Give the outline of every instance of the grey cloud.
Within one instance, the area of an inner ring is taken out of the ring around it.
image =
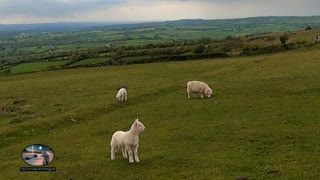
[[[76,0],[71,1],[65,0],[25,0],[21,1],[15,0],[0,0],[0,16],[21,15],[35,16],[50,17],[61,17],[77,12],[95,10],[102,8],[110,7],[121,4],[127,1],[123,0],[82,0],[74,1]]]
[[[82,18],[100,11],[100,13],[107,8],[111,8],[116,6],[125,8],[119,8],[109,9],[114,13],[111,13],[112,17],[107,13],[109,16],[105,18],[107,19],[120,17],[129,19],[136,15],[137,12],[128,11],[123,13],[126,8],[131,6],[135,9],[140,9],[151,8],[156,9],[164,4],[173,4],[177,6],[177,11],[179,11],[179,2],[189,4],[189,10],[192,5],[202,4],[202,7],[206,6],[213,9],[217,8],[221,8],[221,13],[217,14],[213,11],[207,10],[205,14],[198,10],[198,14],[193,14],[191,18],[197,18],[204,17],[200,15],[206,14],[205,18],[222,18],[255,16],[274,15],[294,15],[298,16],[305,15],[319,15],[320,0],[238,0],[0,0],[0,24],[2,18],[8,21],[17,17],[23,20],[23,17],[31,17],[35,19],[39,18],[58,19],[68,18],[80,20]],[[153,18],[160,19],[165,19],[165,13],[157,15],[150,14]],[[189,14],[182,16],[177,16],[178,18],[182,18],[186,17],[190,18]],[[79,17],[70,16],[76,13]],[[144,14],[140,10],[137,14]],[[95,20],[94,14],[91,19]]]

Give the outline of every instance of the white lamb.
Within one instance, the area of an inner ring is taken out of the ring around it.
[[[188,98],[190,98],[190,93],[199,93],[201,94],[201,98],[203,98],[204,95],[208,97],[212,97],[211,96],[213,92],[211,88],[205,83],[200,81],[189,81],[187,84],[187,90]]]
[[[137,118],[132,125],[129,131],[123,132],[125,131],[118,131],[113,134],[110,144],[111,148],[111,160],[115,160],[115,154],[119,148],[121,148],[123,157],[128,159],[127,153],[128,151],[129,155],[129,163],[133,163],[135,158],[135,162],[140,162],[138,155],[139,137],[140,132],[144,131],[145,127]],[[134,157],[133,159],[133,155],[134,153]]]
[[[117,95],[116,96],[117,100],[120,101],[127,101],[127,90],[124,88],[120,88],[118,91]]]

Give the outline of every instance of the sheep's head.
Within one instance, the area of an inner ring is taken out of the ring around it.
[[[145,127],[137,118],[134,122],[134,125],[138,130],[140,132],[144,131]]]
[[[208,88],[209,89],[206,89],[205,93],[208,97],[212,97],[211,96],[213,93],[212,89]]]
[[[116,98],[117,99],[119,100],[121,95],[120,93],[117,93]]]

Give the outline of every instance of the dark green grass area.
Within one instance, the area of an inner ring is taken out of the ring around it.
[[[24,73],[28,72],[32,72],[48,70],[48,68],[53,67],[58,67],[65,64],[67,62],[65,61],[55,61],[53,62],[42,62],[26,63],[15,66],[11,68],[11,73],[14,74]]]
[[[317,46],[309,49],[303,49],[277,54],[239,58],[146,64],[110,67],[64,70],[0,77],[0,113],[1,117],[0,126],[1,179],[13,178],[18,179],[235,179],[239,177],[247,177],[251,179],[316,179],[320,176],[319,159],[320,144],[319,135],[320,101],[319,60],[320,52]],[[131,164],[118,153],[114,161],[110,161],[110,149],[109,144],[113,133],[118,130],[128,130],[135,117],[146,125],[146,130],[140,136],[140,163]],[[28,166],[20,159],[21,151],[27,146],[36,143],[44,143],[54,150],[56,158],[49,166],[58,168],[56,172],[49,173],[39,172],[19,172],[19,167]],[[215,92],[212,98],[187,98],[185,85],[188,80],[201,80],[207,82]],[[129,98],[128,102],[120,103],[116,101],[115,96],[118,87],[123,85],[127,86]]]

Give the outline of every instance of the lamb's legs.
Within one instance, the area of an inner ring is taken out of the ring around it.
[[[127,153],[125,147],[122,147],[122,154],[124,158],[128,158]]]
[[[111,147],[111,160],[114,160],[115,158],[115,148],[113,147]]]
[[[129,156],[129,161],[130,163],[134,163],[133,152],[130,146],[126,146],[126,151],[128,152]]]
[[[138,146],[140,145],[138,145],[132,149],[134,149],[134,154],[135,162],[140,162],[138,155]]]

